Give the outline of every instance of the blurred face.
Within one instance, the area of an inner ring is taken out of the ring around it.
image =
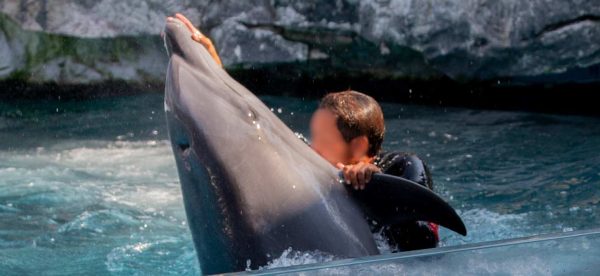
[[[311,147],[319,154],[334,166],[339,162],[345,164],[351,163],[352,159],[352,154],[351,143],[348,143],[344,140],[342,135],[337,126],[336,117],[332,112],[326,109],[319,108],[313,115],[310,122],[311,142]]]

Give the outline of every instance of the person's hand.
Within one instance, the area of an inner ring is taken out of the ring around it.
[[[364,162],[360,162],[352,165],[345,165],[341,163],[337,163],[336,167],[341,170],[342,170],[344,179],[346,184],[351,185],[357,190],[360,189],[364,189],[366,185],[371,179],[372,174],[375,173],[382,172],[379,168],[373,164]]]
[[[176,13],[174,18],[172,17],[168,17],[167,20],[172,20],[179,19],[188,29],[192,33],[191,37],[194,41],[198,42],[204,46],[208,51],[214,60],[222,67],[222,63],[211,40],[205,36],[192,24],[190,20],[180,13]]]

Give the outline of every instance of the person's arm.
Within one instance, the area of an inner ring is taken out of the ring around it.
[[[372,175],[382,171],[377,166],[371,163],[361,161],[360,163],[349,165],[345,165],[341,163],[336,164],[336,167],[341,170],[344,178],[345,184],[350,185],[357,190],[364,190],[367,184],[370,180]]]
[[[432,183],[428,168],[423,161],[413,154],[408,154],[397,152],[390,152],[382,155],[378,163],[360,162],[356,164],[346,165],[339,163],[335,166],[342,171],[346,184],[351,185],[356,189],[364,189],[371,178],[372,174],[380,172],[397,176],[416,182],[432,190]]]
[[[191,38],[195,41],[198,42],[204,46],[215,61],[218,65],[222,66],[221,60],[217,53],[216,49],[210,39],[202,34],[186,17],[179,13],[176,13],[175,17],[183,22],[185,26],[189,29],[192,34]],[[166,20],[174,20],[171,16]]]

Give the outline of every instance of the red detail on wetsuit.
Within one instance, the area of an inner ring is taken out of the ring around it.
[[[437,224],[429,222],[428,224],[430,228],[434,234],[436,238],[436,241],[439,241],[439,232],[438,234],[439,226]]]

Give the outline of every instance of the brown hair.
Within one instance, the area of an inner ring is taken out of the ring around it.
[[[343,137],[346,142],[350,142],[354,138],[364,135],[368,138],[369,144],[367,155],[371,157],[379,153],[384,136],[385,129],[383,113],[378,103],[371,97],[365,94],[352,90],[330,93],[323,97],[318,107],[326,109],[334,113],[337,118],[337,126]]]

